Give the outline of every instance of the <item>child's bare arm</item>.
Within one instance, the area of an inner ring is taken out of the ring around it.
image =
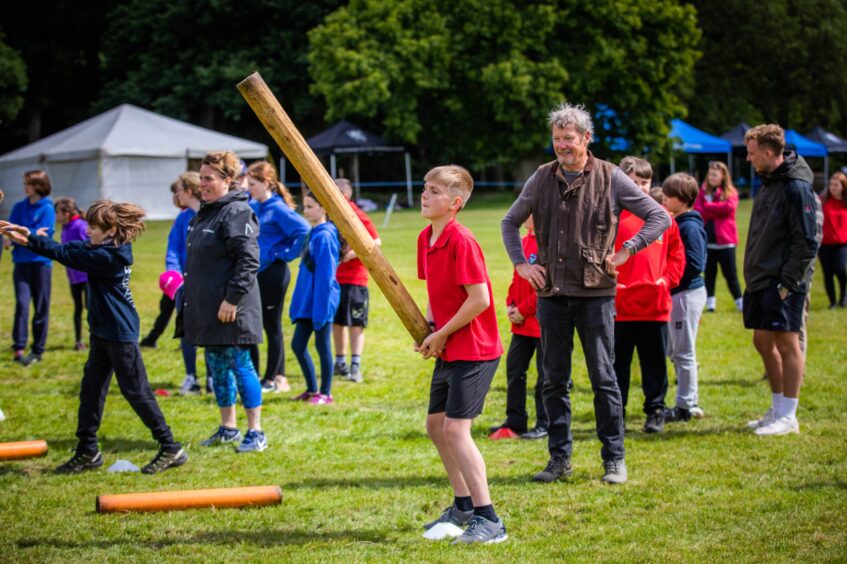
[[[486,282],[478,284],[466,285],[464,287],[468,295],[462,305],[453,317],[443,326],[425,338],[418,350],[425,359],[437,356],[443,351],[447,338],[453,333],[466,325],[490,306],[490,298]],[[428,315],[431,312],[428,306]]]

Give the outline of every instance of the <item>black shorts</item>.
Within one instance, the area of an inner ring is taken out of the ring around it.
[[[343,284],[339,287],[341,289],[339,306],[336,313],[333,323],[342,326],[356,326],[365,328],[368,324],[369,296],[368,287],[348,284]]]
[[[743,296],[743,315],[745,328],[773,331],[790,332],[800,332],[803,324],[803,316],[806,294],[800,293],[790,293],[784,301],[780,298],[777,283],[766,289],[752,292],[746,291]]]
[[[432,376],[428,414],[432,414],[445,412],[446,416],[455,419],[473,419],[482,412],[485,398],[497,369],[500,358],[484,361],[458,361],[448,362],[437,358]]]

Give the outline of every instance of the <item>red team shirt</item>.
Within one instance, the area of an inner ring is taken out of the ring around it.
[[[457,312],[468,296],[463,286],[486,283],[490,302],[489,307],[465,326],[449,336],[440,358],[445,361],[484,361],[499,358],[503,353],[503,348],[500,340],[492,291],[482,251],[470,230],[453,219],[447,225],[434,245],[429,244],[432,233],[432,226],[427,226],[419,235],[417,245],[418,278],[426,281],[430,307],[437,330],[446,324]]]
[[[843,200],[838,200],[830,196],[823,205],[824,219],[822,245],[840,245],[847,244],[847,209]]]
[[[359,258],[355,258],[349,261],[339,263],[336,272],[336,279],[339,284],[355,285],[360,286],[367,286],[369,281],[369,276],[366,268]],[[372,221],[367,214],[358,207],[354,202],[347,200],[352,209],[364,225],[364,226],[373,239],[377,239],[379,236]]]
[[[540,328],[536,318],[537,302],[537,293],[530,283],[519,275],[515,269],[513,279],[508,291],[506,305],[515,305],[526,320],[521,324],[512,324],[511,333],[534,338],[540,338]],[[536,238],[533,231],[529,231],[522,240],[524,255],[529,264],[536,264],[538,251]]]

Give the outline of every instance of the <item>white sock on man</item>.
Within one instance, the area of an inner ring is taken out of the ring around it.
[[[773,412],[777,415],[781,414],[783,395],[782,393],[772,393],[772,403],[771,408]]]
[[[799,402],[799,398],[783,397],[780,402],[780,408],[778,413],[779,417],[786,417],[790,419],[796,417],[796,413]]]
[[[712,296],[713,297],[707,297],[706,309],[713,310],[716,308],[716,297]]]
[[[738,311],[741,312],[743,311],[743,298],[739,298],[735,300],[735,305]]]

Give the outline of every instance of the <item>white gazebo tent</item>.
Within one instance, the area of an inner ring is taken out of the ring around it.
[[[0,185],[6,193],[6,198],[0,208],[0,217],[7,217],[12,205],[23,197],[22,176],[25,171],[42,168],[50,175],[53,191],[51,197],[72,196],[83,209],[99,198],[136,203],[146,209],[148,219],[165,219],[175,217],[178,211],[172,203],[169,187],[179,174],[187,170],[189,159],[199,159],[211,150],[230,150],[245,160],[266,158],[268,151],[266,145],[223,134],[160,115],[129,104],[124,104],[62,131],[0,156]]]

